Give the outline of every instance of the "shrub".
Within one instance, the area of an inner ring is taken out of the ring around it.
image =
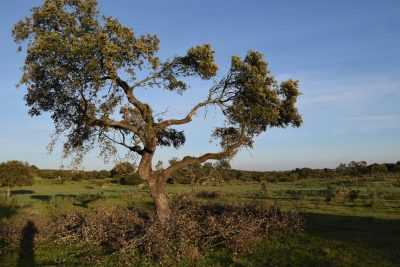
[[[119,177],[119,183],[123,185],[137,185],[143,183],[143,179],[141,178],[137,172],[132,173],[127,175],[124,175]]]
[[[347,195],[347,197],[350,202],[354,202],[359,196],[359,192],[360,194],[359,190],[350,190]]]
[[[247,253],[259,241],[267,238],[276,232],[289,234],[302,230],[302,220],[296,213],[284,213],[275,207],[268,209],[253,205],[239,206],[208,204],[201,204],[189,198],[181,197],[173,202],[171,219],[167,225],[163,226],[155,219],[157,215],[136,209],[116,208],[99,208],[85,217],[80,212],[70,213],[56,217],[50,226],[59,242],[74,242],[81,240],[100,246],[108,252],[137,250],[147,258],[165,263],[170,265],[174,265],[184,258],[194,260],[198,259],[207,251],[211,249],[225,247],[236,253]]]
[[[302,191],[298,190],[293,190],[289,189],[291,190],[287,190],[284,192],[292,198],[292,199],[297,200],[301,200],[299,199],[303,198],[303,196]]]
[[[201,191],[197,193],[196,192],[196,197],[203,198],[214,199],[220,197],[221,194],[219,192],[213,191]]]
[[[327,202],[331,202],[336,196],[337,191],[335,187],[331,185],[328,185],[326,190],[325,191],[325,201]]]

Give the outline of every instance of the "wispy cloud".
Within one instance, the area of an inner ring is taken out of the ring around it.
[[[360,78],[349,81],[341,81],[339,84],[332,81],[325,83],[323,89],[315,88],[314,86],[304,89],[304,94],[301,100],[304,105],[310,105],[335,103],[364,102],[370,100],[376,100],[377,97],[383,97],[387,96],[392,97],[400,97],[400,79],[386,78],[377,78],[373,80],[364,80]]]
[[[400,121],[400,113],[395,113],[397,114],[384,114],[374,115],[356,116],[352,116],[344,119],[351,121],[368,122],[395,122]]]

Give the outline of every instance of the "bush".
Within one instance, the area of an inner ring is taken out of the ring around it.
[[[275,207],[267,209],[257,206],[239,206],[208,204],[201,204],[185,197],[180,197],[173,202],[171,219],[166,226],[161,225],[154,214],[135,209],[111,208],[100,208],[86,216],[78,212],[66,214],[55,218],[50,227],[59,242],[73,243],[79,240],[83,240],[102,247],[109,252],[137,250],[144,256],[150,259],[172,265],[184,259],[198,260],[207,251],[216,248],[227,248],[235,253],[248,253],[257,242],[270,236],[275,233],[290,234],[302,230],[302,219],[295,213],[284,213]]]
[[[137,185],[143,183],[143,179],[141,178],[137,172],[122,176],[119,177],[119,183],[122,185]]]
[[[221,194],[219,192],[213,191],[201,191],[197,193],[196,192],[196,197],[200,198],[213,199],[220,197]]]
[[[337,191],[335,187],[331,185],[328,185],[326,190],[325,191],[325,201],[327,202],[331,202],[336,196]]]
[[[360,194],[359,190],[350,190],[347,196],[347,197],[350,202],[354,202],[359,196],[359,192]]]

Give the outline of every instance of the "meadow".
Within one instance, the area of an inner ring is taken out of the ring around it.
[[[312,178],[289,182],[251,182],[235,181],[204,185],[169,184],[167,188],[170,199],[180,195],[188,195],[200,202],[239,205],[247,203],[278,207],[285,211],[297,211],[304,220],[304,232],[284,237],[277,236],[259,243],[252,252],[238,256],[228,250],[222,249],[212,251],[195,264],[198,266],[400,266],[400,250],[398,246],[400,239],[400,189],[398,177],[384,175],[348,180],[340,177],[333,179],[320,179]],[[29,220],[35,221],[52,216],[57,213],[78,210],[85,212],[101,207],[119,207],[123,208],[138,207],[145,209],[152,209],[153,205],[146,186],[140,185],[135,186],[115,184],[106,179],[98,180],[67,181],[60,185],[52,180],[36,178],[34,185],[13,187],[11,200],[2,200],[0,212],[0,220],[25,222]],[[99,266],[118,266],[118,253],[107,253],[96,247],[88,247],[82,243],[76,242],[68,246],[58,246],[48,241],[32,239],[32,250],[35,266],[68,266],[85,265],[84,260],[89,256],[102,258],[98,262]],[[19,261],[21,245],[11,244],[1,241],[0,266],[22,266]],[[194,264],[182,262],[182,266],[191,266]],[[155,264],[142,261],[143,266]]]

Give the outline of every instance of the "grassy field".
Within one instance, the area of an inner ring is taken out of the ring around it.
[[[255,202],[268,206],[277,206],[285,210],[296,210],[305,217],[305,232],[287,239],[278,238],[260,243],[250,255],[236,257],[228,251],[215,251],[196,264],[200,266],[400,266],[400,193],[400,187],[396,185],[397,179],[376,177],[350,184],[344,179],[325,180],[321,179],[305,179],[294,182],[258,183],[233,182],[215,186],[169,185],[167,189],[171,198],[179,194],[187,194],[195,196],[199,201],[238,204]],[[0,219],[19,217],[28,218],[36,216],[47,216],[55,211],[73,209],[88,210],[101,206],[119,206],[123,207],[136,206],[147,208],[154,207],[145,186],[131,186],[93,181],[65,182],[64,184],[55,184],[47,180],[37,180],[33,186],[13,188],[11,205],[0,206]],[[35,261],[38,266],[76,266],[83,255],[101,253],[94,248],[81,247],[79,243],[69,247],[58,247],[45,243],[38,243],[35,247]],[[1,250],[8,252],[0,254],[0,266],[15,266],[18,261],[18,250],[11,250],[3,243]],[[110,266],[114,266],[113,261],[114,254],[107,257]]]

